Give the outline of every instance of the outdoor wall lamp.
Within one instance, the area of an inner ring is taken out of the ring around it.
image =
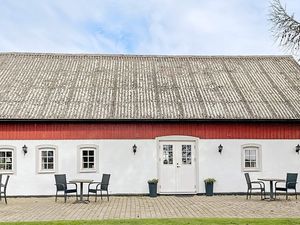
[[[137,151],[137,146],[134,144],[132,148],[134,155]]]
[[[224,147],[220,144],[218,147],[218,151],[221,155],[223,148]]]
[[[300,148],[300,145],[298,144],[296,147],[296,151],[299,155]]]
[[[25,156],[27,154],[28,150],[27,146],[25,144],[22,148],[24,155]]]

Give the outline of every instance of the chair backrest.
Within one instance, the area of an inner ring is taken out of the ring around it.
[[[4,192],[6,190],[7,186],[10,176],[11,175],[7,175],[6,180],[4,186]]]
[[[55,178],[56,184],[62,184],[65,186],[60,185],[56,185],[57,189],[57,191],[62,191],[66,189],[67,187],[66,174],[55,174]]]
[[[244,174],[246,179],[246,180],[248,188],[248,189],[252,188],[251,181],[249,174],[250,173],[246,173]]]
[[[288,188],[295,189],[296,187],[297,178],[298,174],[296,173],[287,173],[286,184],[286,188]]]
[[[107,191],[108,189],[109,182],[110,178],[110,174],[103,174],[102,177],[101,186],[101,190],[103,190]]]

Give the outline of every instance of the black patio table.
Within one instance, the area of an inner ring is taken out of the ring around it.
[[[269,200],[275,200],[274,196],[273,187],[273,182],[284,182],[285,180],[286,179],[271,178],[259,178],[256,180],[265,181],[269,181],[270,183],[270,196]]]
[[[73,203],[84,203],[86,204],[90,202],[87,200],[83,200],[83,183],[91,183],[94,181],[90,179],[73,179],[75,180],[71,180],[70,183],[80,183],[80,200],[77,200]]]

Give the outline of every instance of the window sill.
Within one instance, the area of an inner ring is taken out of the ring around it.
[[[14,171],[6,171],[0,170],[0,174],[6,174],[10,175],[14,174]]]
[[[261,172],[261,168],[245,168],[244,167],[243,172]]]
[[[83,173],[97,173],[97,170],[81,170],[78,172]]]
[[[51,171],[38,171],[38,174],[51,174],[57,172],[53,170]]]

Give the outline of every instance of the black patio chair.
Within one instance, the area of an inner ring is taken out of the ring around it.
[[[7,199],[6,195],[7,185],[10,177],[11,176],[7,175],[6,180],[4,184],[2,182],[2,173],[0,176],[0,202],[2,199],[2,193],[4,196],[5,202],[7,205]]]
[[[63,192],[64,194],[64,202],[66,203],[67,194],[72,193],[76,193],[76,199],[78,199],[77,190],[77,184],[75,183],[67,183],[66,178],[66,174],[55,174],[56,188],[56,195],[55,202],[57,202],[57,195],[59,191]],[[75,188],[72,188],[68,189],[68,184],[76,185],[75,186]]]
[[[260,190],[261,195],[261,199],[264,199],[265,198],[265,184],[263,182],[259,181],[251,181],[249,174],[250,173],[246,173],[244,174],[246,179],[247,185],[247,194],[246,198],[247,200],[250,193],[250,197],[251,199],[252,190]],[[255,185],[256,187],[253,186]],[[264,198],[263,197],[264,195]]]
[[[99,191],[102,200],[102,191],[106,191],[107,193],[107,198],[109,202],[109,196],[108,189],[110,177],[110,174],[103,174],[102,177],[102,181],[100,182],[94,182],[89,184],[88,187],[88,201],[89,199],[90,193],[94,193],[95,195],[95,202],[97,201],[97,197]],[[93,187],[92,186],[92,185],[97,185]]]
[[[276,185],[279,183],[283,183],[281,182],[276,182],[275,185],[275,199],[276,197],[277,191],[282,191],[286,192],[286,201],[288,198],[288,189],[291,189],[295,191],[295,195],[297,200],[297,193],[296,189],[297,179],[298,173],[287,173],[286,182],[285,180],[285,185],[284,187],[280,187]]]

